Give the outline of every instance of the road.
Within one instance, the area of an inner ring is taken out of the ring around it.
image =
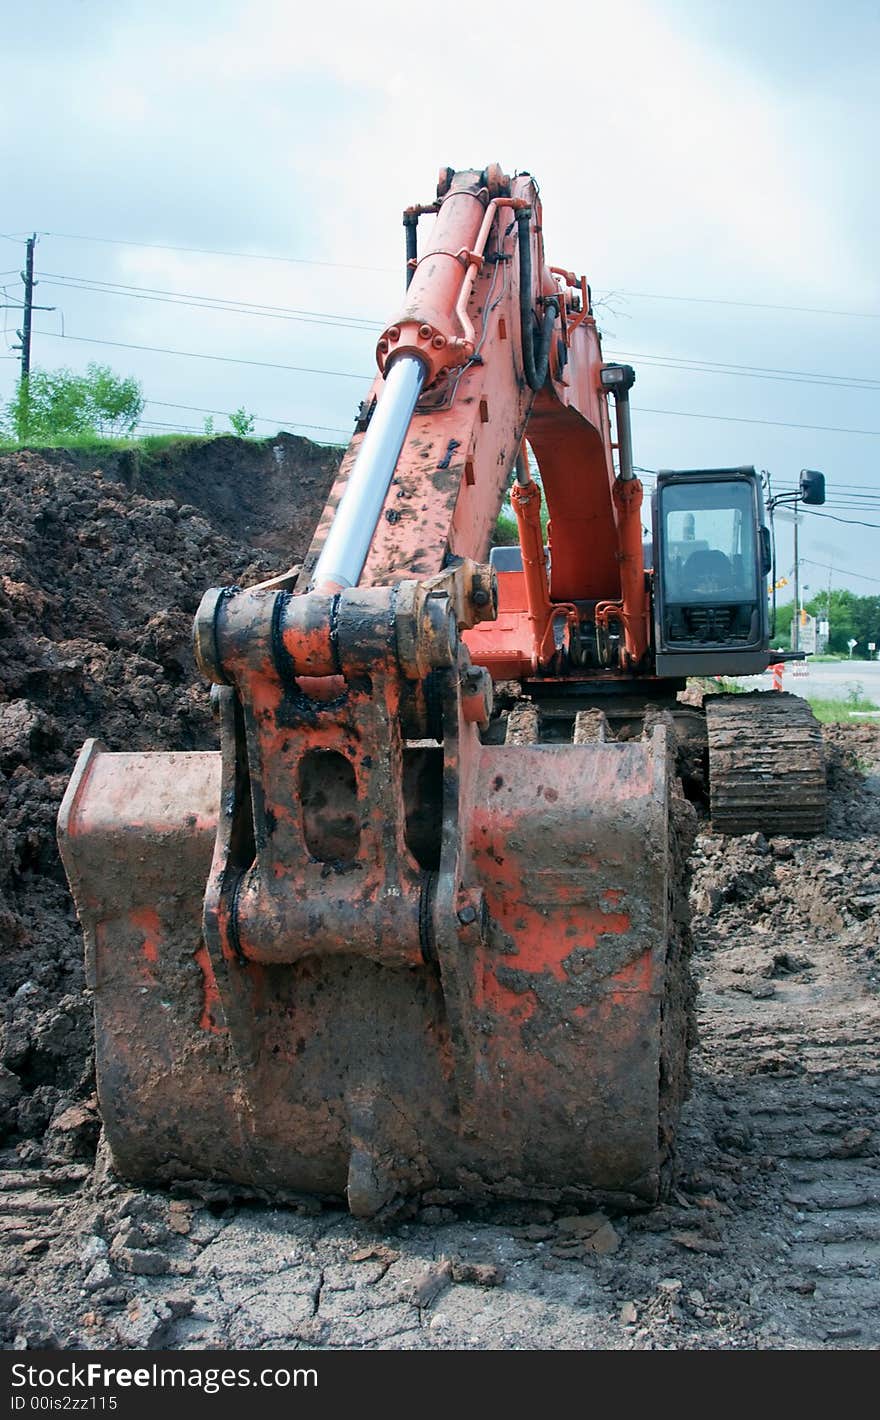
[[[880,661],[853,660],[852,662],[787,663],[783,675],[783,688],[806,697],[819,697],[831,699],[845,699],[854,688],[880,707]],[[768,672],[758,677],[740,678],[740,683],[747,689],[770,689],[772,684],[772,675]]]

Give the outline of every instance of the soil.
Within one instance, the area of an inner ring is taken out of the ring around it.
[[[495,1205],[461,1211],[429,1201],[370,1226],[312,1198],[278,1209],[207,1190],[201,1195],[131,1189],[112,1176],[100,1142],[90,1050],[90,1005],[83,991],[81,939],[55,845],[54,817],[81,741],[94,734],[114,749],[211,747],[216,743],[206,689],[197,679],[189,644],[192,613],[210,584],[258,580],[301,557],[336,467],[336,454],[287,436],[264,446],[219,439],[151,461],[114,456],[97,469],[86,460],[35,452],[0,457],[0,993],[5,1015],[0,1055],[0,1346],[21,1348],[284,1347],[713,1349],[874,1348],[880,1344],[880,958],[880,728],[828,727],[831,811],[827,834],[812,840],[721,838],[702,826],[691,857],[700,1043],[692,1053],[693,1086],[680,1131],[675,1189],[669,1202],[642,1215],[577,1214],[549,1206]]]

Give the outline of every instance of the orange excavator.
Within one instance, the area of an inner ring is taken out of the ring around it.
[[[221,736],[220,753],[109,753],[95,740],[84,746],[59,815],[61,850],[82,923],[96,1020],[98,1086],[107,1139],[120,1174],[143,1182],[212,1177],[282,1197],[293,1191],[346,1196],[354,1214],[372,1216],[401,1196],[522,1197],[646,1206],[659,1198],[670,1173],[676,1118],[685,1085],[691,993],[682,887],[690,817],[675,768],[686,750],[707,766],[713,818],[722,829],[811,832],[822,826],[825,788],[817,728],[803,702],[785,695],[711,697],[703,711],[678,699],[687,675],[754,674],[770,663],[766,582],[772,564],[759,480],[751,467],[662,473],[658,480],[646,557],[641,484],[633,472],[628,402],[633,370],[604,361],[586,280],[544,261],[541,204],[534,178],[489,169],[441,172],[436,202],[406,210],[407,293],[377,344],[378,374],[302,566],[255,587],[209,590],[195,619],[196,656],[212,690]],[[520,546],[489,548],[510,484]],[[423,214],[436,218],[421,254],[416,233]],[[790,769],[780,775],[773,738],[782,736]],[[551,517],[544,542],[541,489]]]

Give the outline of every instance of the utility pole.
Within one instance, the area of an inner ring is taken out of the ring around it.
[[[831,627],[830,623],[831,609],[831,597],[833,569],[833,554],[828,570],[827,603],[826,621],[827,629],[827,636],[826,649],[830,649]]]
[[[794,517],[794,605],[795,611],[793,623],[794,627],[793,644],[792,648],[796,653],[800,648],[800,612],[799,589],[799,550],[798,535],[799,515],[795,506]]]
[[[776,508],[781,505],[791,508],[789,515],[794,519],[794,628],[792,652],[796,655],[800,649],[800,589],[799,566],[799,543],[798,539],[799,521],[797,505],[801,503],[809,506],[825,504],[825,477],[820,471],[803,469],[800,473],[799,487],[791,492],[773,496],[768,500],[767,507],[772,520]]]
[[[23,381],[28,378],[30,371],[31,337],[34,283],[34,251],[36,243],[36,233],[26,241],[26,264],[23,278],[25,287],[24,296],[24,313],[22,329],[17,332],[21,341],[21,377]]]
[[[35,306],[33,302],[34,289],[38,283],[34,280],[34,254],[37,238],[35,232],[26,242],[26,255],[25,270],[20,274],[24,287],[24,296],[23,305],[9,305],[0,308],[23,310],[22,328],[16,331],[21,345],[11,348],[21,350],[21,378],[20,385],[22,397],[21,414],[21,426],[18,431],[19,437],[27,437],[28,411],[28,400],[27,383],[30,371],[32,324],[32,314],[34,310],[53,311],[55,307]]]

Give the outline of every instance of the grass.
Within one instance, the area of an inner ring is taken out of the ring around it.
[[[880,707],[864,695],[859,688],[852,691],[845,698],[835,699],[815,697],[807,697],[814,714],[819,721],[825,723],[851,723],[861,717],[876,723],[880,715]]]
[[[137,451],[147,455],[156,454],[172,446],[208,444],[221,439],[234,439],[238,437],[231,431],[222,431],[211,434],[194,434],[172,433],[131,437],[100,437],[92,435],[70,436],[53,440],[47,439],[36,440],[23,444],[14,439],[0,436],[0,453],[8,453],[54,449],[63,449],[97,456],[128,451]],[[273,443],[279,435],[268,435],[262,438],[250,436],[246,439],[249,444]],[[321,447],[336,448],[344,445],[325,445]]]
[[[54,440],[46,439],[23,444],[14,439],[0,438],[0,452],[22,452],[27,450],[38,451],[46,449],[67,449],[91,454],[114,453],[135,449],[148,453],[157,452],[173,444],[205,442],[211,436],[197,435],[163,434],[136,438],[124,437],[100,437],[92,435],[70,436]]]
[[[746,693],[747,687],[735,680],[722,676],[705,676],[703,677],[689,677],[687,683],[689,688],[696,688],[704,694],[739,694]]]

